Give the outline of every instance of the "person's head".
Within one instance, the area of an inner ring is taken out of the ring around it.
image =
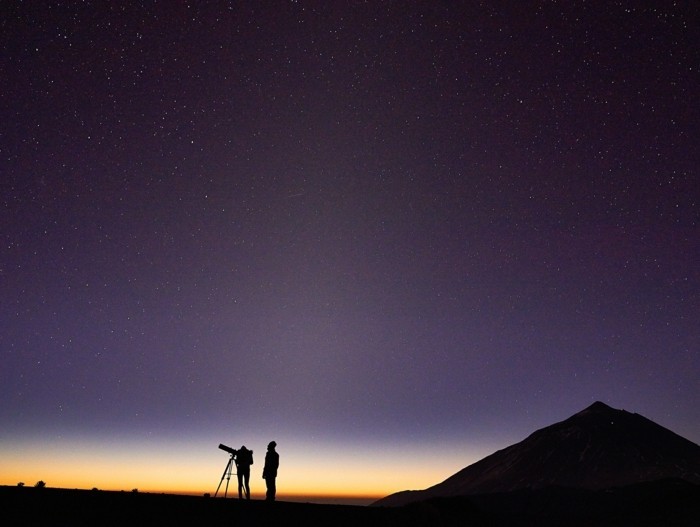
[[[275,441],[271,441],[268,445],[268,450],[274,450],[276,446],[276,442]]]
[[[240,450],[245,451],[247,450],[246,446],[244,445],[243,444],[240,448]]]

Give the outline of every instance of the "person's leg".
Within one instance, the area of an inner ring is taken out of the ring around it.
[[[250,487],[249,483],[250,477],[250,471],[246,470],[244,474],[245,495],[248,500],[250,499]]]
[[[243,483],[243,475],[239,469],[237,473],[238,487],[238,491],[239,499],[242,499]]]
[[[271,501],[275,498],[273,498],[272,489],[274,485],[274,478],[270,478],[269,477],[265,478],[266,488],[266,499],[267,501]]]
[[[271,479],[270,477],[270,489],[271,501],[274,501],[276,498],[276,478],[272,477]]]

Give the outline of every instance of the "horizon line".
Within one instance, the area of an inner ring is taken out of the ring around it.
[[[284,502],[349,505],[364,506],[384,498],[386,494],[375,495],[364,494],[302,493],[278,493],[277,501]],[[222,495],[214,496],[213,492],[173,490],[139,490],[137,487],[133,489],[91,488],[47,486],[42,489],[69,491],[94,492],[127,493],[196,497],[211,499],[229,499],[238,501],[237,490],[232,491],[229,489],[227,497]],[[251,501],[264,501],[265,493],[251,493]],[[17,487],[21,485],[0,484],[0,487]],[[27,489],[37,488],[33,485],[22,485]]]

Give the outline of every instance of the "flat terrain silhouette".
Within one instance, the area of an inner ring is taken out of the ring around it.
[[[398,507],[382,507],[331,505],[277,501],[273,503],[255,500],[109,491],[0,486],[0,503],[5,524],[17,527],[70,525],[74,527],[111,526],[248,525],[254,526],[319,525],[370,527],[429,526],[522,527],[528,526],[549,527],[565,525],[573,527],[611,527],[615,526],[656,527],[697,527],[700,523],[700,486],[683,481],[669,480],[605,491],[557,488],[449,498],[435,498]]]

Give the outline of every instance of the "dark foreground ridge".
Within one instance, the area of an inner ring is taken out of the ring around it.
[[[558,527],[565,525],[575,527],[618,527],[623,526],[646,527],[697,527],[700,523],[700,486],[677,480],[667,480],[605,491],[553,488],[464,497],[436,498],[399,507],[370,507],[263,501],[160,494],[0,486],[3,524],[15,527],[54,526],[89,527],[215,526],[219,525],[246,526],[423,527],[457,526],[484,527]]]
[[[44,526],[106,527],[177,526],[185,525],[200,526],[232,525],[241,526],[323,525],[356,526],[395,525],[384,521],[391,516],[396,516],[393,512],[355,506],[312,504],[279,501],[269,502],[262,500],[241,500],[230,498],[195,496],[135,492],[0,486],[0,502],[2,506],[2,518],[12,518],[11,523],[3,523],[17,527]]]

